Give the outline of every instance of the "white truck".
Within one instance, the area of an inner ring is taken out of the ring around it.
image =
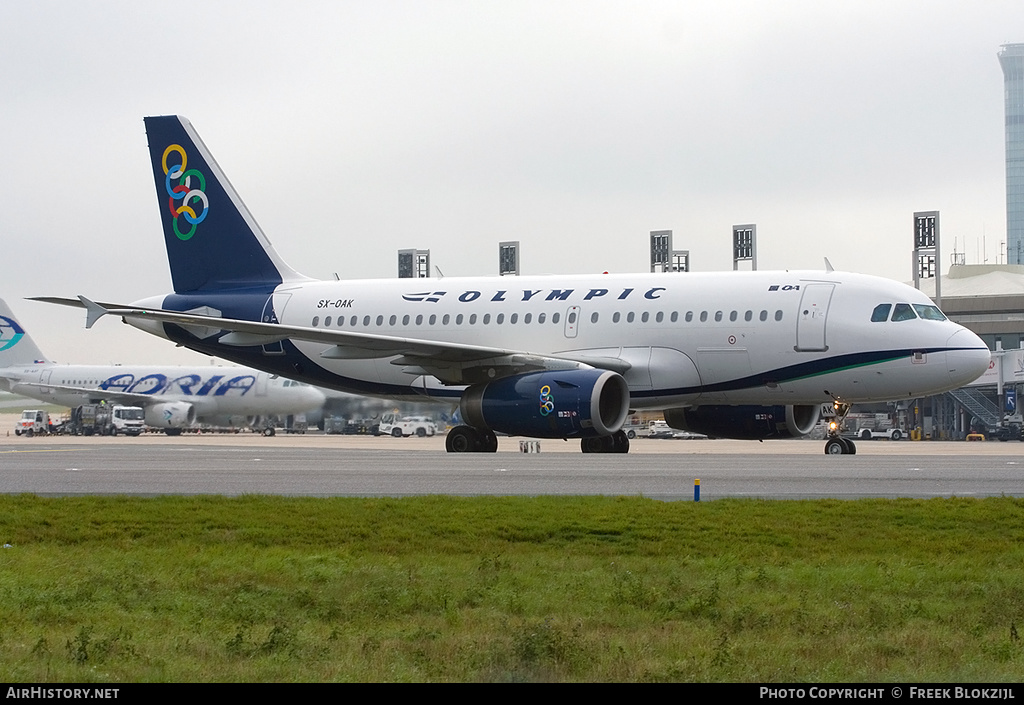
[[[21,417],[16,423],[15,432],[17,436],[25,435],[27,437],[31,437],[35,435],[48,435],[51,431],[51,426],[48,412],[40,410],[24,410]]]
[[[64,432],[73,435],[123,435],[138,436],[145,430],[144,411],[142,407],[118,405],[109,406],[105,404],[89,404],[72,409],[69,422],[64,426]]]
[[[431,419],[421,416],[402,417],[396,413],[386,413],[381,416],[379,427],[379,435],[388,435],[396,438],[414,435],[421,437],[437,435],[437,426]]]

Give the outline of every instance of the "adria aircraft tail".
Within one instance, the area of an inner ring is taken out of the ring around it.
[[[306,280],[282,261],[190,123],[181,116],[145,117],[145,123],[173,286],[176,293],[203,292],[228,289],[268,290],[285,281]]]
[[[0,299],[0,369],[48,362],[39,348],[17,320],[6,302]]]

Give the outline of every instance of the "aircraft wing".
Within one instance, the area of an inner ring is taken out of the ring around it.
[[[365,359],[395,357],[390,363],[404,368],[409,375],[433,375],[446,384],[469,384],[488,381],[509,375],[542,370],[562,370],[594,367],[624,373],[631,367],[630,363],[615,357],[589,357],[585,355],[553,355],[451,342],[242,320],[195,313],[94,302],[81,296],[77,299],[37,297],[31,299],[87,309],[87,328],[105,314],[179,325],[201,339],[220,335],[219,343],[243,347],[271,344],[287,339],[325,344],[320,356],[326,359]]]

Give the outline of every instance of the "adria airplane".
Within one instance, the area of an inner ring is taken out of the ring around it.
[[[842,417],[851,403],[909,399],[950,390],[970,382],[987,369],[990,351],[975,334],[948,320],[928,298],[911,287],[882,278],[832,271],[713,273],[320,281],[299,274],[280,258],[190,123],[181,116],[146,117],[145,122],[174,292],[125,305],[56,298],[42,300],[87,308],[87,327],[106,313],[191,349],[318,385],[360,394],[459,403],[464,424],[448,432],[448,452],[496,451],[496,432],[539,438],[580,439],[583,452],[627,452],[629,443],[621,429],[630,409],[662,409],[669,425],[717,437],[762,439],[804,436],[817,424],[822,404],[832,404]],[[826,454],[855,453],[853,443],[833,435],[826,441]]]
[[[0,299],[0,389],[49,403],[71,407],[104,401],[111,403],[143,407],[146,424],[173,436],[197,422],[224,424],[234,417],[253,418],[304,413],[322,408],[325,397],[321,391],[303,383],[270,375],[250,368],[211,366],[180,367],[176,366],[108,366],[57,364],[47,360],[4,301]]]

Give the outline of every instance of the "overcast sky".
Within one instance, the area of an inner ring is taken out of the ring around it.
[[[1024,3],[1019,0],[930,0],[639,2],[439,2],[77,2],[5,3],[0,48],[0,234],[5,272],[0,290],[48,356],[63,362],[189,363],[207,360],[107,318],[87,332],[83,312],[24,300],[25,296],[82,294],[98,300],[128,302],[171,290],[142,117],[178,113],[189,118],[285,260],[309,277],[395,277],[399,248],[427,248],[445,276],[496,274],[498,241],[520,240],[523,274],[648,271],[648,231],[672,228],[677,249],[690,249],[694,271],[731,270],[730,227],[741,222],[758,224],[759,269],[822,268],[826,255],[836,268],[910,280],[912,212],[939,209],[946,263],[955,240],[969,263],[999,260],[1006,227],[1002,74],[995,54],[1004,43],[1024,42]]]

